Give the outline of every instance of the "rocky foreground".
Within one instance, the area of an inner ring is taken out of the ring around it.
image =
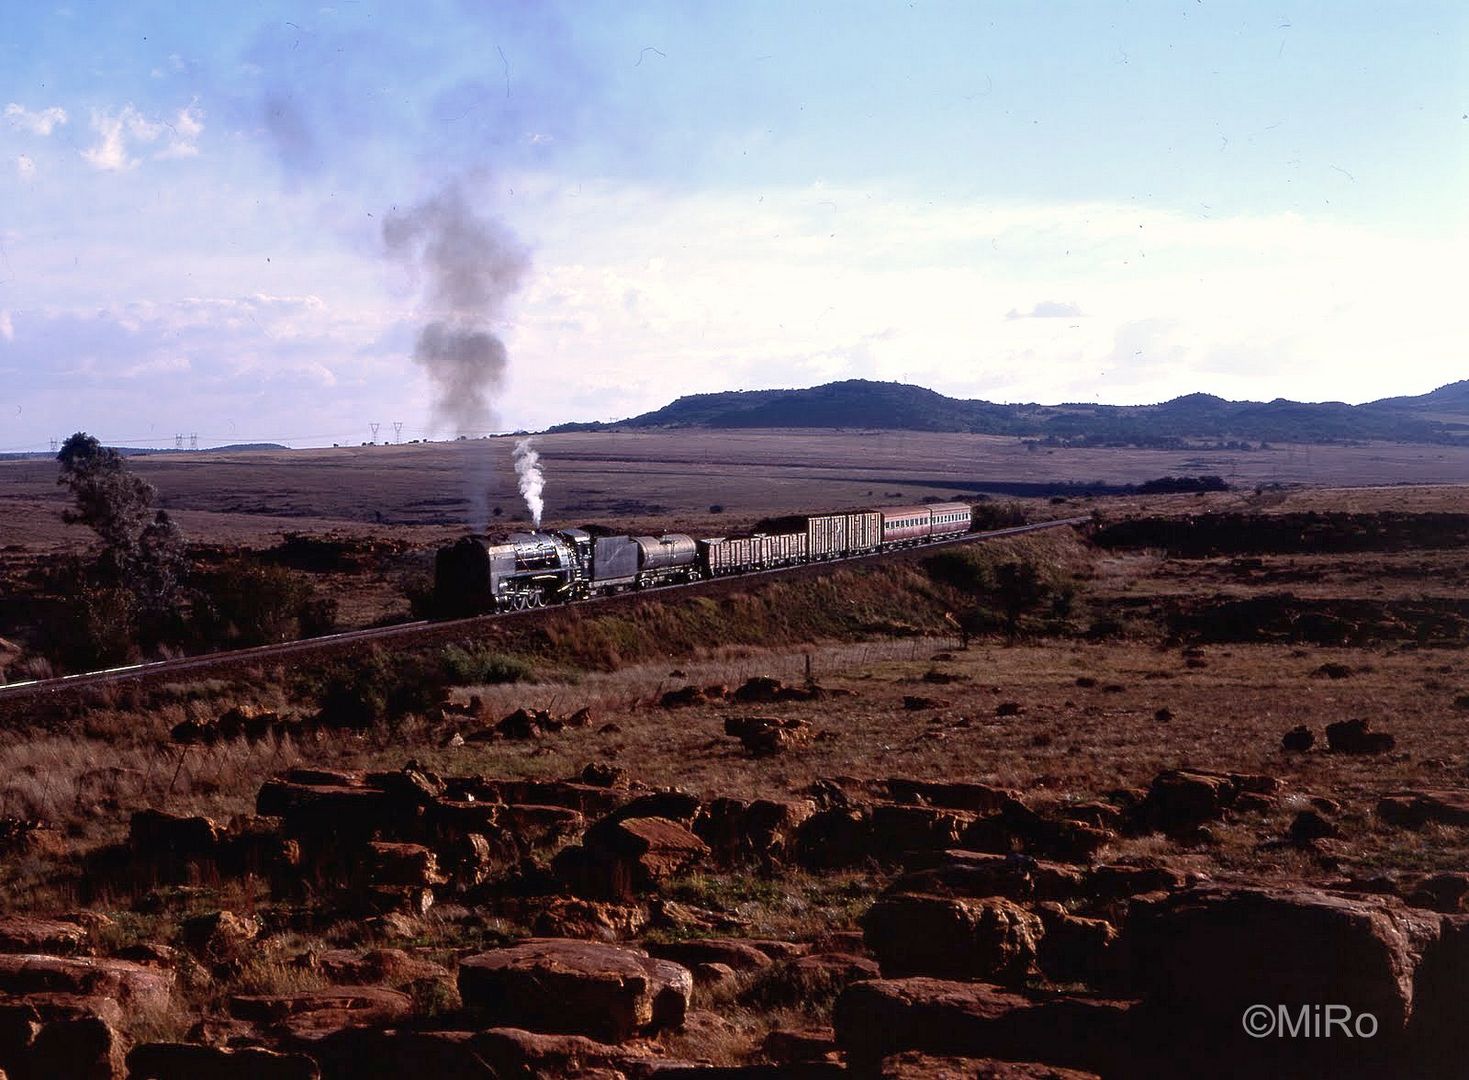
[[[183,916],[173,945],[120,940],[104,915],[0,916],[0,1064],[9,1078],[75,1077],[142,1080],[457,1077],[964,1077],[1461,1076],[1469,1017],[1469,875],[1305,884],[1212,879],[1151,859],[1112,863],[1098,856],[1120,834],[1189,838],[1230,817],[1303,806],[1281,841],[1330,866],[1334,804],[1262,776],[1176,770],[1098,801],[1034,805],[1018,792],[967,782],[823,780],[802,799],[739,800],[644,788],[605,764],[560,782],[438,776],[414,763],[376,774],[294,768],[260,788],[256,814],[226,823],[150,810],[133,815],[128,842],[93,853],[86,878],[94,899],[244,882],[268,882],[269,900]],[[854,931],[827,930],[796,941],[745,936],[740,918],[661,895],[679,875],[733,867],[767,877],[868,866],[885,885]],[[267,943],[350,919],[374,944],[301,952],[302,987],[235,993],[180,1020],[181,987],[203,970],[225,978]],[[720,1031],[720,1009],[753,995],[772,1007],[831,999],[830,1026],[773,1027],[749,1064],[700,1063],[699,1033]],[[1295,1038],[1246,1034],[1242,1018],[1255,1005],[1346,1008],[1356,1029]],[[1382,801],[1380,817],[1405,829],[1469,814],[1464,791],[1395,793]],[[479,944],[433,959],[419,941],[434,906],[477,929]],[[13,855],[58,841],[33,828],[7,837]]]

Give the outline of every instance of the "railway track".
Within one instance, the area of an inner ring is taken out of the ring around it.
[[[515,621],[532,622],[565,610],[558,606],[496,613],[444,621],[425,620],[343,632],[288,642],[139,664],[0,686],[0,705],[8,714],[16,706],[86,689],[129,683],[161,683],[185,674],[220,673],[293,659],[318,658],[384,643],[420,645],[463,638],[468,630]],[[1062,527],[1074,527],[1090,522],[1090,516],[1079,516],[964,535],[913,547],[764,570],[593,599],[581,603],[601,605],[601,610],[636,603],[652,595],[681,591],[690,592],[715,591],[755,579],[828,571],[857,564],[930,552],[937,549]]]

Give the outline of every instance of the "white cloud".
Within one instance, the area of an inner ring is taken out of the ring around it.
[[[203,119],[205,114],[195,103],[179,110],[172,122],[164,122],[171,134],[169,144],[154,156],[162,160],[183,158],[197,156],[198,152],[197,141],[204,129]]]
[[[1038,302],[1029,311],[1022,311],[1013,307],[1006,315],[1006,319],[1033,318],[1060,318],[1065,317],[1074,318],[1083,316],[1083,312],[1079,306],[1073,303],[1046,300]]]
[[[9,310],[0,310],[0,338],[8,342],[13,342],[15,337],[13,322]]]
[[[33,178],[36,172],[36,166],[34,160],[29,155],[22,153],[17,156],[16,161],[16,168],[19,178],[25,182]]]
[[[126,171],[138,165],[138,158],[132,156],[135,146],[156,143],[168,132],[166,144],[152,156],[161,160],[190,157],[198,155],[197,139],[204,129],[203,112],[195,103],[180,109],[171,120],[150,119],[130,103],[117,110],[93,110],[91,118],[91,127],[98,137],[96,144],[80,153],[88,164],[100,171]]]
[[[4,116],[12,127],[40,136],[49,136],[55,128],[68,122],[67,112],[57,105],[36,111],[32,111],[17,103],[11,102],[4,108]]]

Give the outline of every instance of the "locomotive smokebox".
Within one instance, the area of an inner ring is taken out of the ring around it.
[[[434,602],[435,612],[440,617],[453,617],[473,615],[484,611],[491,596],[491,567],[487,550],[483,542],[473,537],[463,537],[454,544],[439,548],[435,559]]]

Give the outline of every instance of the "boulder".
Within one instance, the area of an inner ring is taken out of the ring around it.
[[[1332,752],[1351,754],[1371,754],[1389,752],[1395,748],[1395,737],[1389,733],[1369,731],[1369,721],[1362,719],[1353,719],[1328,724],[1326,728],[1328,747]]]
[[[612,822],[633,818],[661,818],[673,821],[688,828],[692,826],[702,810],[702,803],[698,796],[675,788],[646,793],[626,801],[602,820]]]
[[[0,1073],[25,1080],[55,1077],[76,1078],[80,1080],[122,1080],[124,1065],[125,1043],[117,1030],[123,1015],[116,1001],[108,997],[46,992],[19,997],[0,996]]]
[[[808,722],[798,718],[758,717],[731,717],[726,722],[725,733],[739,738],[746,752],[756,757],[773,755],[809,741],[815,731]]]
[[[915,805],[879,804],[871,809],[871,832],[869,855],[881,862],[897,862],[905,852],[926,849],[943,849],[956,847],[962,834],[973,817],[969,813]]]
[[[642,933],[649,920],[648,912],[641,905],[612,903],[572,897],[551,897],[530,902],[535,914],[529,920],[536,936],[594,940],[611,942],[630,938]]]
[[[1299,725],[1282,735],[1281,744],[1283,750],[1294,753],[1304,753],[1310,751],[1315,743],[1315,733],[1305,725]]]
[[[1237,1022],[1244,1009],[1256,1003],[1336,1003],[1376,1016],[1385,1035],[1403,1031],[1412,1013],[1414,975],[1422,950],[1439,935],[1438,918],[1387,897],[1348,897],[1307,888],[1204,886],[1178,891],[1155,903],[1134,906],[1125,925],[1122,944],[1132,986],[1169,1004],[1179,1017],[1198,1018],[1199,1024]]]
[[[1012,983],[1022,983],[1035,967],[1039,945],[1044,932],[1040,917],[1001,897],[974,899],[907,894],[880,898],[862,919],[866,944],[879,961],[886,977],[919,974]]]
[[[811,870],[833,869],[854,866],[867,860],[871,849],[872,826],[870,818],[864,810],[843,807],[832,807],[813,814],[798,827],[794,841],[795,854],[801,866]]]
[[[227,910],[185,918],[180,927],[181,941],[193,954],[205,963],[216,966],[231,966],[241,963],[259,934],[261,927],[258,918],[251,916],[241,917]]]
[[[214,856],[225,833],[225,829],[207,817],[179,815],[155,809],[148,809],[133,813],[129,827],[129,845],[136,855],[150,859],[170,857],[178,859],[206,859]]]
[[[634,890],[646,890],[669,878],[685,871],[709,855],[709,848],[698,836],[677,822],[660,817],[639,817],[600,822],[586,833],[583,844],[595,858],[624,865],[629,869]]]
[[[1187,770],[1169,770],[1156,776],[1151,783],[1146,797],[1138,810],[1138,818],[1146,828],[1172,834],[1183,833],[1220,818],[1238,793],[1236,787],[1224,776]]]
[[[715,858],[724,865],[746,862],[770,863],[783,860],[798,826],[815,811],[814,805],[808,800],[760,800],[747,801],[731,798],[716,798],[704,807],[693,824],[693,831],[709,845]]]
[[[1047,901],[1037,905],[1035,910],[1044,927],[1044,934],[1039,943],[1038,967],[1054,983],[1082,983],[1095,987],[1110,984],[1116,968],[1115,945],[1118,938],[1118,930],[1106,920],[1074,915],[1059,903]]]
[[[138,1044],[128,1053],[126,1059],[129,1080],[319,1080],[321,1073],[315,1061],[305,1054],[283,1053],[259,1047],[226,1048],[186,1043],[155,1042]]]
[[[912,1049],[932,1055],[999,1059],[1022,1062],[1042,1060],[1056,1065],[1120,1076],[1137,1075],[1128,1068],[1134,1036],[1133,1002],[1055,994],[1018,993],[985,983],[949,981],[929,977],[855,982],[838,999],[832,1017],[838,1042],[854,1066],[871,1068],[884,1058]]]
[[[515,945],[465,958],[460,962],[458,980],[463,1003],[480,1010],[490,1025],[522,1027],[535,1031],[562,1034],[582,1034],[608,1042],[622,1042],[641,1032],[680,1025],[686,1013],[693,980],[689,970],[670,961],[651,958],[643,951],[622,946],[565,939],[529,939]]]
[[[369,885],[424,888],[443,884],[448,880],[439,869],[436,855],[431,849],[419,844],[375,841],[369,843],[364,850],[361,871],[363,883]]]

